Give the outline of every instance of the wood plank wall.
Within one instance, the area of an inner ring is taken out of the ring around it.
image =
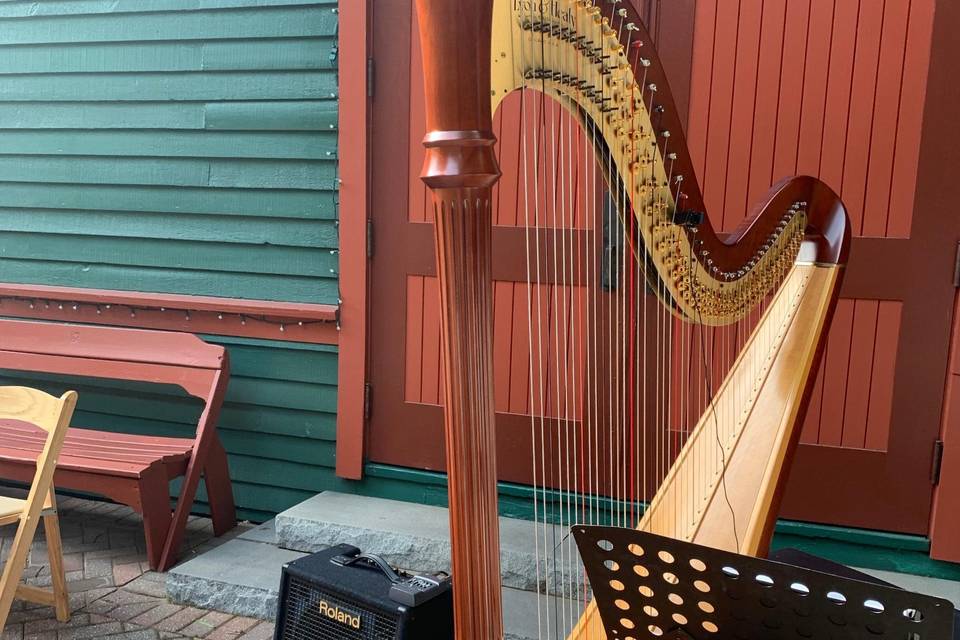
[[[337,106],[337,0],[9,0],[0,3],[0,281],[336,304],[337,298],[336,216]],[[334,477],[338,355],[335,347],[204,335],[230,349],[232,378],[219,428],[228,449],[236,497],[243,517],[261,520],[327,488],[350,490]],[[27,377],[4,371],[3,380],[15,379],[54,391],[68,385],[81,391],[75,426],[182,435],[196,422],[196,407],[173,390],[93,381]]]
[[[0,3],[0,249],[1,281],[321,303],[337,302],[335,199],[337,101],[335,0],[204,0],[53,0],[38,3],[16,0]]]
[[[777,179],[794,174],[817,175],[838,191],[848,207],[856,237],[909,238],[911,224],[934,5],[933,0],[790,0],[781,3],[759,0],[698,0],[690,92],[689,143],[710,215],[731,231]],[[901,307],[898,301],[844,299],[839,304],[802,438],[805,443],[882,450],[887,448]]]

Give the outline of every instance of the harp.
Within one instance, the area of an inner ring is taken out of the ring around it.
[[[425,83],[427,130],[422,178],[432,192],[440,294],[446,438],[457,638],[502,638],[493,365],[492,228],[496,197],[527,230],[529,383],[534,494],[541,502],[544,591],[569,604],[543,605],[544,637],[604,638],[598,617],[569,548],[546,533],[554,524],[612,522],[726,550],[761,556],[768,547],[784,482],[838,292],[849,240],[846,212],[833,190],[813,177],[793,177],[777,183],[738,229],[721,235],[707,215],[664,70],[642,21],[630,2],[616,0],[417,0]],[[492,114],[511,100],[520,131],[508,133],[514,152],[502,181]],[[623,636],[653,637],[667,627],[653,626]],[[599,204],[595,185],[605,185],[607,205]],[[542,293],[546,274],[554,285]]]

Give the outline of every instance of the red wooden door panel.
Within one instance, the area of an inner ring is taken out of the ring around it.
[[[923,207],[917,194],[934,0],[703,0],[665,3],[638,0],[667,50],[662,51],[682,110],[688,109],[688,140],[711,216],[732,230],[771,184],[787,174],[817,174],[839,191],[848,206],[856,235],[839,306],[813,396],[782,514],[791,518],[926,534],[931,502],[929,467],[939,423],[953,290],[943,272],[953,256],[955,238],[939,233],[945,210]],[[423,130],[420,65],[410,0],[381,0],[374,6],[374,52],[378,69],[373,114],[372,182],[376,253],[372,264],[371,375],[373,395],[369,459],[430,470],[443,467],[439,340],[431,215],[425,189],[418,178]],[[499,446],[502,458],[531,447],[529,353],[540,343],[528,333],[522,228],[517,187],[505,179],[496,189],[495,356]],[[582,287],[556,284],[546,274],[536,289],[549,302],[539,312],[575,318]],[[518,175],[522,161],[518,141],[508,134],[516,129],[519,110],[506,109],[496,119],[504,176]],[[583,346],[555,332],[543,335],[543,358],[548,361],[581,358]],[[567,400],[552,389],[540,389],[547,415],[556,419],[573,406],[585,406],[582,398]],[[590,230],[589,216],[581,208],[555,226]],[[522,459],[502,477],[523,482]]]
[[[955,249],[953,238],[935,231],[944,224],[944,211],[914,207],[934,8],[934,0],[789,0],[780,3],[757,0],[698,0],[690,97],[689,140],[711,215],[722,215],[724,227],[731,230],[772,182],[790,173],[818,175],[840,193],[848,208],[856,236],[846,279],[811,402],[785,500],[783,515],[798,519],[926,534],[932,493],[929,473],[933,444],[938,434],[952,294],[946,274],[940,271]]]

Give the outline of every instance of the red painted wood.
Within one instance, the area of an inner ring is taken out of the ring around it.
[[[493,354],[494,362],[510,364],[513,335],[513,284],[506,282],[494,282],[494,316],[493,335],[494,349]],[[495,411],[500,412],[509,412],[510,381],[509,366],[503,366],[494,377],[494,389]]]
[[[822,138],[818,176],[838,190],[843,198],[845,162],[845,153],[850,133],[851,83],[854,64],[860,0],[838,0],[834,5],[829,50],[829,63],[827,69]],[[852,219],[856,219],[857,213],[853,212]]]
[[[512,346],[509,365],[510,389],[510,399],[507,412],[521,414],[530,414],[530,364],[529,355],[531,348],[531,331],[525,327],[529,321],[529,304],[528,300],[529,292],[528,287],[522,283],[513,283],[511,287],[513,299],[513,308],[511,334],[512,340]],[[497,369],[498,375],[503,376],[503,369]]]
[[[742,210],[747,211],[753,203],[759,201],[771,183],[784,177],[787,173],[771,176],[778,124],[778,109],[780,101],[781,76],[784,65],[784,39],[787,28],[786,17],[787,3],[774,3],[770,9],[762,12],[754,104],[751,111],[754,115],[750,145],[750,155],[745,169],[748,177],[748,188]]]
[[[123,304],[85,302],[85,303],[45,301],[40,297],[29,297],[25,299],[0,299],[0,311],[4,316],[63,322],[68,322],[182,332],[244,337],[318,344],[337,344],[340,338],[336,322],[303,320],[294,318],[253,316],[215,311],[194,311],[187,309],[168,308],[159,303],[149,309],[136,304],[134,309]]]
[[[903,86],[900,113],[897,130],[897,143],[890,201],[890,208],[885,235],[893,237],[910,237],[913,220],[915,186],[917,182],[921,139],[920,133],[923,122],[931,47],[931,34],[934,18],[934,0],[912,0],[908,22],[907,40],[903,65]]]
[[[823,390],[824,367],[826,363],[822,362],[818,370],[814,387],[812,391],[811,396],[801,434],[801,444],[818,444],[820,423],[820,412]]]
[[[188,367],[215,370],[224,365],[225,350],[222,346],[210,344],[190,334],[109,327],[92,327],[88,326],[0,319],[1,346],[5,351],[68,357],[73,358]],[[90,363],[90,376],[99,369],[102,378],[110,369],[96,363]]]
[[[901,91],[904,75],[903,67],[910,8],[910,3],[887,1],[884,6],[883,17],[883,35],[881,39],[878,69],[884,69],[877,76],[877,84],[872,117],[873,127],[870,145],[868,175],[865,195],[862,236],[885,237],[888,217],[901,103]]]
[[[925,234],[942,225],[944,212],[918,208],[914,201],[917,185],[933,12],[932,0],[849,0],[795,0],[771,2],[701,0],[697,5],[688,141],[710,208],[723,202],[723,228],[734,226],[744,214],[741,198],[751,201],[771,182],[786,174],[807,173],[822,178],[841,193],[859,232],[874,239],[855,239],[841,295],[846,297],[831,336],[826,366],[812,392],[810,410],[804,423],[801,459],[787,498],[785,515],[799,518],[921,532],[925,530],[924,445],[931,424],[925,420],[921,439],[909,417],[911,403],[934,408],[939,400],[935,372],[943,359],[934,356],[918,366],[904,349],[916,345],[932,354],[943,333],[923,331],[924,320],[940,327],[944,304],[943,294],[920,294],[915,285],[925,277],[903,266],[909,263],[942,283],[932,269],[950,257],[927,240],[894,240],[908,235],[916,207]],[[876,456],[865,454],[857,471],[841,475],[820,452],[807,447],[818,444],[887,451],[891,457],[885,467]],[[891,497],[886,505],[865,507],[861,497],[881,484]],[[818,502],[818,496],[842,481],[845,494],[828,507]],[[898,478],[887,470],[895,466],[916,470],[909,478]],[[902,496],[900,513],[891,505]],[[922,387],[914,378],[918,375],[929,382]]]
[[[369,9],[367,0],[354,0],[338,8],[338,92],[341,103],[351,107],[340,110],[338,135],[339,187],[339,287],[341,294],[339,325],[336,472],[339,477],[353,479],[362,478],[366,424],[364,415],[367,353],[367,318],[368,314],[367,285],[367,222],[369,218],[369,178],[368,171],[369,99],[367,95],[367,60],[369,56]]]
[[[879,301],[857,300],[854,304],[854,309],[851,336],[850,355],[847,372],[845,405],[842,420],[843,425],[841,443],[843,447],[864,448],[866,440],[867,420],[871,397]]]
[[[0,283],[0,298],[17,298],[105,305],[110,304],[146,309],[158,309],[162,307],[171,310],[219,312],[252,316],[263,316],[293,320],[333,322],[337,320],[337,306],[330,305],[265,301],[158,293],[146,293],[129,291],[105,290],[26,284]]]
[[[405,383],[406,387],[405,397],[406,401],[422,402],[422,375],[424,364],[422,359],[423,353],[424,302],[423,298],[424,280],[423,276],[407,276],[407,298],[406,331]]]
[[[812,0],[788,2],[784,25],[781,72],[778,81],[776,137],[774,141],[774,156],[769,177],[771,183],[783,177],[797,173],[800,128],[801,124],[803,100],[805,96],[805,72],[806,68],[808,32]],[[755,170],[759,173],[761,168],[757,166]]]
[[[894,301],[879,301],[878,308],[876,338],[870,394],[871,394],[864,445],[868,449],[886,451],[888,447],[891,419],[892,403],[896,372],[897,346],[900,331],[902,303]]]
[[[215,431],[229,376],[228,357],[224,347],[207,344],[192,334],[8,320],[0,320],[0,355],[5,368],[177,385],[205,402],[193,439],[103,435],[99,444],[91,442],[89,433],[79,436],[71,435],[58,464],[71,473],[57,475],[58,486],[104,494],[116,500],[118,495],[143,514],[151,568],[164,571],[176,561],[186,521],[192,506],[201,475],[205,473],[209,496],[222,501],[216,508],[214,528],[221,533],[235,524],[236,519],[225,454]],[[38,442],[14,427],[4,429],[0,453],[0,470],[18,466],[34,466]],[[169,480],[182,474],[184,479],[173,518],[170,513]],[[140,492],[136,500],[130,500],[130,491]],[[110,451],[128,446],[130,453]],[[131,480],[116,480],[119,475]]]
[[[945,396],[945,412],[942,433],[944,447],[941,469],[940,483],[936,491],[931,521],[931,557],[941,560],[960,562],[960,510],[956,507],[960,499],[960,375],[953,375],[948,378],[947,389]]]
[[[713,93],[710,89],[712,81],[714,58],[715,29],[718,9],[716,0],[701,0],[696,3],[695,21],[696,25],[696,36],[693,40],[693,58],[697,63],[691,66],[690,89],[690,106],[687,129],[689,150],[696,173],[700,176],[704,175],[707,130]]]
[[[931,63],[929,70],[929,95],[924,114],[924,132],[918,174],[918,211],[942,210],[954,211],[950,203],[960,196],[960,183],[952,178],[956,168],[956,151],[960,144],[955,115],[960,111],[960,97],[956,82],[956,62],[960,53],[960,42],[957,37],[957,26],[960,22],[960,6],[953,2],[937,1],[936,6],[936,20],[933,31]],[[955,291],[950,292],[954,298],[952,332],[954,359],[948,366],[948,391],[941,424],[940,436],[944,443],[944,453],[940,483],[936,491],[930,531],[931,555],[935,558],[960,561],[960,481],[960,424],[957,401],[960,366],[955,354],[960,347],[960,310]],[[953,214],[945,217],[934,233],[927,232],[915,222],[912,234],[921,236],[931,247],[943,246],[955,250],[960,233],[960,220]],[[940,313],[931,324],[930,331],[938,331],[946,313]],[[952,254],[951,250],[938,267],[950,266]],[[909,320],[905,313],[904,322]]]
[[[710,187],[721,189],[722,208],[711,211],[723,211],[723,230],[731,230],[742,221],[752,205],[747,199],[752,142],[755,131],[755,118],[758,89],[758,78],[761,26],[763,15],[763,0],[740,0],[740,18],[738,23],[731,105],[732,109],[723,175]],[[764,186],[763,192],[769,187],[769,183]],[[762,197],[763,191],[757,196]]]
[[[846,386],[851,340],[854,302],[850,300],[841,300],[838,304],[830,330],[827,347],[824,357],[826,364],[821,403],[821,420],[818,440],[820,444],[840,446],[842,441],[843,415],[846,397]]]
[[[441,338],[439,316],[439,291],[437,278],[433,277],[424,278],[423,303],[421,389],[420,402],[441,405],[441,359],[440,350]]]
[[[857,235],[863,235],[863,225],[865,214],[864,203],[869,159],[872,148],[872,137],[878,77],[882,74],[879,64],[880,45],[883,35],[884,5],[879,10],[873,3],[861,1],[858,14],[851,84],[849,94],[849,109],[845,136],[846,140],[843,162],[842,196],[850,211],[855,212],[852,218],[853,232]]]

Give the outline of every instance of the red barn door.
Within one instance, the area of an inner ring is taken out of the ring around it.
[[[663,54],[681,110],[689,106],[688,139],[711,216],[722,216],[724,228],[733,229],[773,181],[792,173],[818,175],[840,192],[850,211],[856,236],[842,295],[787,492],[783,516],[796,519],[927,534],[932,491],[928,475],[941,412],[953,295],[949,273],[956,239],[940,232],[947,212],[919,206],[918,171],[935,0],[704,0],[664,3],[654,0],[635,0],[653,22],[652,32],[668,48]],[[371,374],[373,401],[368,453],[370,460],[417,468],[443,468],[438,309],[430,210],[419,177],[423,125],[419,59],[410,0],[381,0],[374,7],[374,55],[378,69],[374,102],[372,177],[375,256],[372,263]],[[495,314],[496,400],[503,480],[526,481],[530,443],[527,307],[522,233],[517,220],[497,219]],[[546,316],[574,317],[583,291],[544,279],[539,283]],[[543,350],[547,360],[583,357],[575,345]],[[516,170],[515,147],[506,138],[500,152],[506,175]],[[497,120],[508,132],[517,112],[506,110]],[[577,232],[591,229],[585,216],[565,224]],[[561,398],[546,413],[558,418],[567,408]],[[563,346],[565,337],[548,333],[543,340]],[[501,187],[501,199],[516,194]]]

